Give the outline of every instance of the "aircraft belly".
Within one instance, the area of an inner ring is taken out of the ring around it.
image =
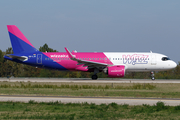
[[[134,65],[130,64],[126,64],[127,68],[127,71],[151,71],[152,68],[151,67],[149,64],[136,64]]]

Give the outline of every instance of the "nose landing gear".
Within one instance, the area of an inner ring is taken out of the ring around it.
[[[151,71],[151,79],[154,80],[155,80],[154,73],[155,72]]]

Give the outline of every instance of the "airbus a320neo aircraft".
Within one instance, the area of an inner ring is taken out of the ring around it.
[[[123,77],[125,76],[125,72],[128,71],[134,72],[139,71],[147,72],[147,71],[151,72],[151,79],[154,80],[154,75],[153,71],[160,71],[172,69],[176,67],[178,65],[173,61],[171,60],[166,56],[162,54],[154,53],[150,52],[148,53],[142,52],[136,53],[138,52],[71,52],[66,48],[65,47],[66,52],[41,52],[36,49],[23,34],[15,25],[7,25],[8,30],[13,50],[13,54],[8,54],[4,56],[4,58],[12,61],[29,65],[37,67],[52,69],[62,70],[79,71],[90,72],[94,72],[94,75],[92,75],[92,79],[94,80],[98,78],[97,73],[102,72],[104,72],[109,75],[107,76],[116,78]]]

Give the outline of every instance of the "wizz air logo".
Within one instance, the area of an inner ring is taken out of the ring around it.
[[[126,64],[133,64],[131,65],[140,64],[148,64],[148,59],[149,55],[139,54],[134,54],[132,55],[124,55],[122,56],[123,60],[123,63]]]
[[[61,55],[51,55],[51,57],[59,58],[64,57],[66,57],[67,59],[68,55],[63,55],[65,54]]]
[[[53,57],[56,58],[64,58],[62,57],[67,58],[68,58],[68,55],[63,55],[65,54],[61,55],[57,55],[53,54],[55,55],[50,55],[52,59]],[[76,57],[76,55],[74,55],[72,56]]]

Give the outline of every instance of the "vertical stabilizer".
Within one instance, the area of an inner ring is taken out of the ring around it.
[[[17,26],[13,25],[7,25],[7,27],[9,34],[13,50],[14,54],[16,54],[24,52],[33,52],[37,51],[35,48],[23,34],[18,28]]]

